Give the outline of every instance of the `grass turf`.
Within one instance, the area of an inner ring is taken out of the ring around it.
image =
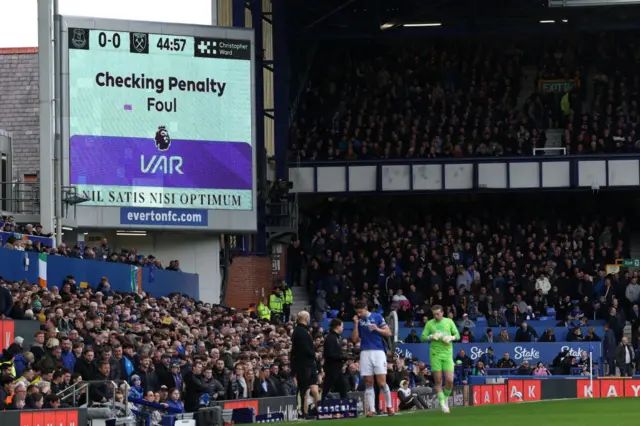
[[[638,399],[581,399],[577,400],[547,401],[528,403],[470,407],[451,407],[451,414],[447,415],[438,410],[419,411],[398,415],[393,417],[381,416],[370,418],[361,418],[349,420],[322,420],[323,424],[334,426],[345,426],[345,422],[349,422],[353,426],[391,426],[411,426],[423,424],[436,424],[440,426],[458,426],[466,424],[473,426],[505,426],[509,425],[526,426],[568,426],[573,425],[592,426],[638,426],[640,422]]]

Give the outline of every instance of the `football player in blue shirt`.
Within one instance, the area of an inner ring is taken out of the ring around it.
[[[376,406],[375,401],[374,377],[385,399],[388,415],[394,415],[390,389],[386,382],[387,366],[387,360],[385,346],[385,338],[391,336],[391,332],[382,315],[369,311],[366,303],[361,301],[356,303],[355,307],[357,315],[353,317],[354,327],[352,339],[356,344],[360,339],[360,372],[365,382],[365,401],[367,405],[367,417],[375,415]]]

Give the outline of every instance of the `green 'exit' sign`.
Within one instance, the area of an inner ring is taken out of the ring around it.
[[[640,259],[623,259],[622,262],[622,266],[625,267],[640,267]]]

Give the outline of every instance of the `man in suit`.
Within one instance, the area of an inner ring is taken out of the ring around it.
[[[635,358],[635,353],[632,347],[628,343],[627,337],[623,337],[620,344],[616,350],[616,361],[617,365],[620,370],[620,375],[624,377],[628,377],[632,376],[634,371],[633,366],[633,362]]]

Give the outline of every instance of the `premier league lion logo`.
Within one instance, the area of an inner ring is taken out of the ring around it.
[[[167,131],[165,126],[159,126],[156,132],[155,137],[155,145],[159,151],[167,151],[171,144],[171,140],[170,136]]]

